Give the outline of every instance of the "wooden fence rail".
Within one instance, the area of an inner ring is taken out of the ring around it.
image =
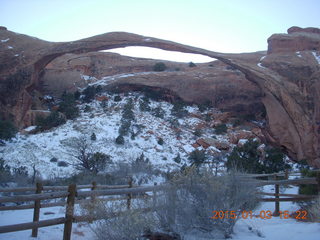
[[[152,192],[152,198],[154,207],[157,201],[155,197],[159,196],[156,192],[164,190],[169,186],[153,184],[155,186],[133,186],[131,178],[127,185],[118,185],[114,186],[106,185],[97,185],[95,182],[89,185],[49,186],[43,186],[38,182],[35,187],[11,188],[0,188],[0,192],[6,193],[15,192],[35,192],[35,193],[11,196],[0,197],[0,203],[15,202],[33,202],[33,204],[29,204],[14,206],[0,206],[0,211],[9,210],[34,209],[33,222],[4,226],[0,226],[0,233],[12,232],[30,229],[32,229],[32,237],[37,237],[38,233],[38,228],[62,224],[64,224],[63,240],[71,240],[72,222],[90,221],[97,220],[97,217],[87,216],[74,216],[74,210],[75,204],[88,203],[95,203],[97,197],[104,196],[103,200],[110,201],[127,200],[127,210],[131,209],[131,200],[137,198],[141,198],[140,194],[144,194],[147,192]],[[257,192],[258,195],[272,196],[272,198],[259,198],[260,201],[271,202],[275,202],[275,210],[274,215],[278,215],[280,211],[280,202],[310,200],[318,196],[291,194],[281,194],[278,186],[284,185],[317,184],[320,191],[320,175],[315,178],[290,179],[284,180],[277,180],[277,177],[282,176],[288,177],[288,173],[278,173],[274,174],[260,174],[240,175],[242,181],[250,181],[250,178],[272,177],[276,180],[258,180],[254,182],[256,186],[275,185],[275,192],[271,193]],[[55,206],[66,206],[65,217],[39,221],[40,209]],[[68,198],[65,200],[60,200],[57,202],[45,203],[41,203],[42,200],[57,199],[60,198]],[[125,214],[123,213],[115,213],[115,217],[118,214]],[[143,209],[146,211],[150,211],[150,209]],[[109,196],[119,196],[114,198]]]

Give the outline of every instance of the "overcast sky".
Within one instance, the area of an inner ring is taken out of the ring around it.
[[[247,52],[267,50],[267,38],[274,33],[285,33],[290,26],[311,27],[320,27],[320,0],[156,0],[27,0],[0,0],[0,25],[6,26],[9,30],[33,36],[50,41],[67,41],[76,40],[111,31],[125,31],[169,40],[215,51],[224,52]],[[147,51],[143,49],[131,47],[119,52],[143,57],[164,58],[174,57],[182,61],[200,61],[204,59],[164,53],[160,51]]]

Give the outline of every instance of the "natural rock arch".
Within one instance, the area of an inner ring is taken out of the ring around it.
[[[21,124],[32,101],[29,92],[39,84],[39,75],[46,65],[56,58],[64,54],[71,53],[83,53],[132,46],[141,46],[157,48],[165,50],[199,54],[217,59],[243,72],[248,80],[254,83],[260,88],[264,95],[262,102],[264,103],[267,113],[269,138],[278,144],[286,147],[291,157],[295,159],[302,159],[307,158],[312,159],[313,165],[320,165],[319,146],[319,135],[316,124],[319,120],[319,112],[316,111],[315,115],[311,115],[304,110],[304,105],[296,95],[297,91],[290,91],[293,89],[292,84],[276,72],[270,69],[258,66],[262,56],[262,53],[240,54],[225,54],[206,50],[160,39],[122,32],[114,32],[100,35],[89,38],[71,42],[59,43],[42,43],[38,50],[36,47],[29,53],[28,60],[23,63],[20,67],[26,67],[32,70],[31,81],[25,89],[19,93],[19,97],[20,101],[13,107],[15,113],[19,113],[17,117],[18,123]]]

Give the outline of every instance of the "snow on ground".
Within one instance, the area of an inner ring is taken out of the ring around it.
[[[318,240],[320,233],[320,223],[313,223],[299,222],[293,219],[282,219],[279,217],[273,217],[270,219],[252,218],[238,220],[234,228],[234,234],[232,234],[232,239],[239,240],[255,240],[257,239],[272,240],[280,239],[285,240]],[[22,231],[10,233],[0,234],[0,240],[25,240],[37,239],[40,240],[53,240],[62,239],[63,233],[63,225],[57,225],[38,229],[39,231],[38,238],[31,238],[31,230]],[[28,222],[32,221],[33,212],[32,208],[27,210],[5,211],[0,211],[0,226]],[[73,240],[88,240],[94,239],[94,235],[88,223],[77,224],[73,224],[72,237]],[[54,218],[63,217],[64,213],[65,207],[51,207],[47,208],[41,209],[40,214],[40,220],[44,220]],[[259,215],[260,211],[274,211],[274,203],[270,202],[266,202],[261,204],[253,211],[253,215]],[[289,202],[280,202],[280,210],[283,211],[287,210],[290,212],[294,212],[300,208],[297,204]],[[298,193],[298,187],[288,186],[288,188],[282,188],[279,190],[283,193]],[[274,192],[274,185],[263,187],[263,192]],[[189,237],[185,240],[201,240],[206,238],[193,238]],[[81,211],[78,205],[76,208],[76,214],[80,215]]]
[[[187,161],[188,153],[195,149],[190,145],[195,142],[198,137],[195,137],[192,130],[199,123],[205,121],[190,116],[179,120],[181,127],[181,138],[177,138],[176,133],[170,125],[169,120],[171,118],[170,111],[172,104],[165,102],[161,102],[151,101],[150,107],[154,108],[160,105],[165,113],[165,120],[154,116],[149,112],[143,112],[139,111],[139,102],[142,96],[138,94],[132,94],[126,97],[122,96],[121,102],[115,102],[112,95],[108,95],[107,110],[104,111],[99,101],[94,101],[88,104],[81,105],[81,116],[74,120],[68,120],[67,123],[51,130],[31,135],[25,135],[19,134],[11,141],[7,141],[5,146],[0,147],[0,156],[12,167],[26,166],[31,174],[33,165],[35,165],[43,178],[66,177],[71,175],[74,171],[72,164],[67,167],[59,167],[56,162],[49,162],[54,157],[61,161],[72,163],[74,159],[70,156],[69,149],[65,146],[78,137],[84,135],[90,138],[91,134],[95,132],[97,140],[91,142],[95,152],[102,152],[110,155],[114,163],[123,162],[130,162],[138,157],[143,153],[151,162],[155,167],[165,171],[175,169],[182,166]],[[132,124],[141,127],[141,132],[133,141],[129,136],[125,136],[125,145],[116,145],[115,140],[119,134],[118,131],[122,114],[122,109],[129,97],[134,100],[135,122]],[[210,137],[214,134],[212,129],[208,129],[204,133],[202,137]],[[181,164],[177,164],[173,160],[179,152],[182,159]],[[199,108],[190,106],[186,108],[188,112],[193,113],[197,112]],[[89,112],[84,112],[85,105],[89,105],[92,110]],[[158,142],[159,137],[164,140],[164,144],[159,146]],[[227,136],[217,136],[218,139],[223,139]]]
[[[100,80],[94,82],[88,85],[95,86],[100,85],[102,86],[110,84],[110,83],[119,79],[126,78],[134,76],[141,76],[146,75],[153,74],[156,72],[139,72],[135,73],[124,73],[110,76],[104,77]],[[88,75],[87,77],[89,77]]]
[[[6,38],[8,39],[1,40],[1,43],[4,43],[10,40],[10,38]]]
[[[234,230],[233,239],[238,240],[249,240],[258,239],[273,240],[277,239],[288,240],[318,240],[320,235],[320,223],[299,222],[294,219],[286,219],[278,217],[273,217],[270,219],[263,219],[255,217],[251,219],[240,219],[236,224]],[[253,215],[259,215],[261,211],[269,211],[274,212],[275,206],[275,202],[264,202],[254,210]],[[295,203],[289,202],[280,202],[280,211],[289,211],[290,214],[300,209],[299,205]],[[298,187],[292,186],[288,186],[288,188],[280,188],[280,193],[294,194],[298,194]],[[263,191],[266,192],[274,193],[274,185],[264,186]],[[257,236],[258,232],[262,237]],[[250,227],[253,230],[249,230]]]
[[[59,225],[51,226],[38,229],[38,238],[32,238],[31,235],[32,230],[28,230],[8,233],[4,233],[0,234],[0,240],[59,240],[63,238],[63,230],[64,224]],[[0,211],[0,226],[15,224],[30,222],[32,222],[33,216],[33,209],[25,209],[27,210],[4,211]],[[72,240],[88,240],[94,239],[94,235],[90,228],[88,224],[84,223],[74,223],[72,229]],[[42,208],[40,211],[40,220],[46,220],[56,218],[65,217],[65,207],[51,207],[49,208]],[[76,213],[80,211],[78,207]]]
[[[300,52],[298,52],[300,51],[296,52],[297,56],[301,58],[302,56]]]
[[[320,63],[320,55],[315,52],[312,52],[313,56],[314,56],[318,63],[319,65]]]

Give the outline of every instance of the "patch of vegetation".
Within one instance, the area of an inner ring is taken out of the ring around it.
[[[121,135],[119,135],[116,139],[116,141],[115,139],[116,144],[123,145],[124,143],[124,137]]]
[[[90,106],[88,105],[86,105],[84,109],[84,112],[88,113],[86,112],[91,112],[92,110]]]
[[[163,145],[164,144],[164,140],[160,137],[157,142],[159,145]]]
[[[164,71],[168,68],[167,67],[163,62],[160,62],[156,63],[153,67],[153,71],[162,72],[160,71]]]
[[[90,138],[92,141],[96,141],[97,137],[96,139],[96,134],[94,133],[93,132]]]
[[[196,67],[197,65],[192,62],[189,62],[188,66],[191,67]]]
[[[206,151],[201,151],[196,149],[192,152],[191,152],[189,156],[189,160],[191,164],[191,166],[195,166],[198,167],[206,161],[208,157],[205,152]]]
[[[83,90],[82,94],[84,95],[83,100],[83,101],[88,103],[92,101],[94,98],[97,92],[97,89],[93,86],[88,86],[87,88]]]
[[[150,102],[149,97],[148,99],[145,95],[140,102],[138,103],[140,103],[139,106],[140,111],[144,112],[148,112],[151,111],[150,105],[149,107]]]
[[[64,124],[66,121],[64,117],[58,112],[57,111],[53,111],[46,117],[38,116],[36,117],[36,121],[37,129],[41,131],[47,130],[60,125]]]
[[[299,194],[308,195],[317,195],[319,192],[317,186],[318,185],[302,184],[300,185],[299,186]],[[304,168],[300,170],[302,177],[306,177],[310,178],[317,177],[317,172],[313,172],[309,169],[308,168]]]
[[[177,101],[173,103],[173,108],[171,109],[171,113],[174,117],[175,116],[179,118],[182,118],[187,116],[188,112],[185,108],[185,103],[181,101]]]
[[[223,135],[223,134],[227,133],[228,128],[227,128],[226,124],[220,124],[216,126],[215,129],[215,133],[219,135]]]
[[[198,104],[198,108],[200,112],[203,112],[210,109],[212,106],[212,102],[208,100],[203,103],[201,104]]]
[[[201,129],[197,129],[192,133],[196,136],[199,137],[201,137],[202,133],[202,130]]]
[[[57,166],[60,167],[68,167],[69,165],[67,162],[63,161],[58,161]]]
[[[176,154],[178,155],[173,159],[176,163],[180,164],[178,163],[181,163],[181,160],[180,153]]]
[[[115,102],[119,102],[123,99],[118,95],[115,95],[117,96],[114,96],[114,100]]]
[[[158,106],[152,110],[152,114],[156,117],[163,119],[165,114],[165,112],[161,107],[160,105]]]
[[[65,93],[62,94],[61,100],[58,111],[63,112],[67,119],[73,119],[79,116],[79,110],[77,106],[76,105],[76,101],[74,95],[75,94],[63,92]]]
[[[0,140],[8,140],[15,136],[15,135],[17,131],[16,127],[14,125],[11,121],[5,120],[0,120]]]
[[[253,173],[272,173],[282,171],[291,167],[285,163],[285,156],[280,149],[269,147],[265,149],[265,156],[264,160],[261,153],[258,149],[259,143],[251,139],[244,144],[244,145],[239,147],[235,147],[229,156],[227,161],[226,166],[228,170],[235,169],[242,172]]]
[[[51,162],[55,163],[58,162],[58,159],[55,157],[54,157],[50,159],[50,163]]]

